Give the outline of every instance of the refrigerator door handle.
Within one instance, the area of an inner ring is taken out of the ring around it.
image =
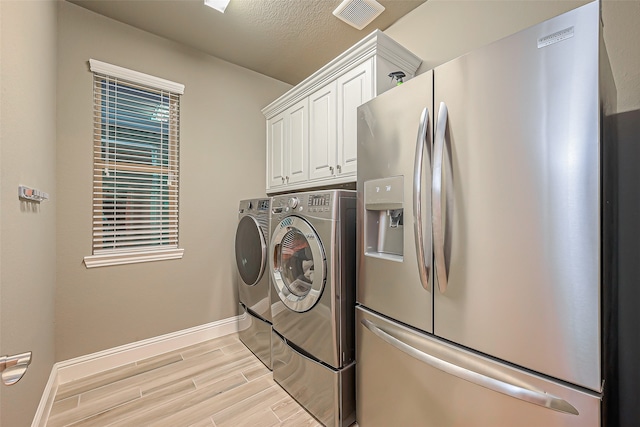
[[[435,137],[433,163],[432,192],[432,208],[433,242],[435,258],[435,272],[438,282],[438,288],[441,293],[445,293],[447,288],[448,274],[446,267],[444,248],[445,242],[444,230],[442,218],[442,167],[444,154],[445,134],[447,123],[448,110],[445,103],[441,102],[438,114],[438,118],[435,131]]]
[[[397,337],[392,332],[384,330],[367,319],[362,319],[361,323],[376,336],[397,349],[414,358],[434,368],[477,385],[532,404],[568,414],[579,415],[578,409],[563,399],[547,393],[541,390],[537,390],[532,386],[488,366],[485,370],[491,370],[491,376],[471,370],[431,355],[403,341],[401,337]],[[434,353],[447,352],[447,348],[427,340],[421,340],[420,345],[430,351],[431,346]],[[476,367],[481,367],[481,363],[470,358],[469,363]],[[451,359],[460,359],[459,354],[456,358],[454,355]]]
[[[414,168],[414,186],[413,203],[414,225],[415,244],[416,244],[418,268],[421,282],[424,289],[430,292],[429,274],[430,276],[430,263],[432,256],[431,250],[432,244],[430,240],[427,246],[424,241],[422,210],[422,189],[424,154],[428,148],[428,137],[429,113],[428,108],[424,107],[421,115],[416,144],[416,150]],[[425,255],[425,245],[428,251]],[[431,162],[426,162],[429,166]]]

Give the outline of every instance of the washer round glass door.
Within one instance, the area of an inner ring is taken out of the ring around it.
[[[242,280],[247,285],[252,286],[258,283],[264,272],[266,265],[266,252],[267,248],[265,238],[261,228],[257,220],[252,215],[246,215],[240,220],[236,231],[235,250],[237,267]]]
[[[285,217],[276,227],[272,239],[269,254],[269,259],[274,286],[280,298],[288,308],[297,312],[303,312],[312,308],[320,298],[326,281],[326,260],[321,241],[312,226],[302,218],[295,216]]]

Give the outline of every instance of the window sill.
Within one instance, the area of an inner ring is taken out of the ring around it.
[[[147,262],[175,259],[180,259],[183,257],[184,249],[174,248],[175,249],[153,250],[130,252],[124,252],[108,254],[93,255],[84,257],[84,261],[86,268],[91,268],[127,264]]]

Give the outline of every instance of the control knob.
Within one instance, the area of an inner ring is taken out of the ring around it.
[[[291,209],[295,209],[298,205],[299,203],[299,199],[296,197],[292,197],[288,199],[288,205]]]

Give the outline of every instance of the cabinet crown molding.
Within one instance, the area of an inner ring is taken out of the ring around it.
[[[281,112],[291,105],[308,95],[315,90],[345,72],[370,58],[375,57],[387,60],[414,75],[422,60],[380,30],[376,29],[370,34],[280,97],[261,110],[267,119]]]

